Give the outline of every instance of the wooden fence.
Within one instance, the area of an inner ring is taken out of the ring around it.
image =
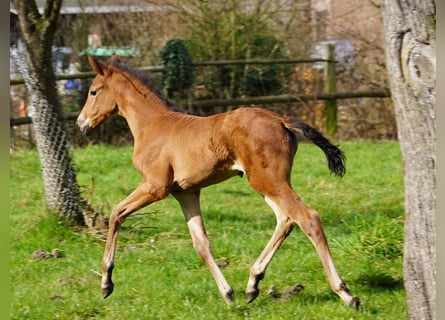
[[[336,75],[335,46],[328,43],[325,47],[325,57],[322,59],[288,59],[274,60],[270,59],[254,60],[234,60],[194,62],[192,66],[217,66],[240,65],[255,64],[260,65],[281,64],[324,63],[324,92],[310,95],[285,95],[265,96],[225,99],[219,99],[199,100],[191,101],[190,106],[195,107],[206,108],[220,106],[237,106],[257,104],[284,103],[321,100],[325,101],[325,128],[327,136],[333,136],[337,131],[337,100],[342,99],[360,98],[365,97],[378,98],[390,97],[390,91],[365,91],[343,92],[336,92],[336,85],[337,79]],[[95,77],[95,72],[82,72],[74,74],[62,74],[56,75],[56,80],[82,79]],[[32,123],[31,117],[20,117],[18,118],[10,118],[10,127]],[[151,66],[139,68],[142,70],[150,72],[163,72],[164,66]],[[24,84],[23,79],[10,79],[10,85]],[[64,116],[68,119],[75,119],[79,113],[69,113]]]

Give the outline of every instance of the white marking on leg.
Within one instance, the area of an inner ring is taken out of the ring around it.
[[[193,193],[183,193],[173,194],[179,202],[185,216],[195,250],[207,266],[212,274],[215,280],[221,295],[228,305],[232,304],[234,297],[233,289],[231,288],[218,266],[215,260],[211,249],[210,240],[209,240],[206,232],[201,214],[199,200],[199,192]]]
[[[277,214],[280,210],[278,206],[273,200],[266,196],[264,198],[266,203],[269,205],[277,217],[277,219],[279,215]]]

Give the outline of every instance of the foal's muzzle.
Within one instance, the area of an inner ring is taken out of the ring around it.
[[[89,118],[85,118],[83,115],[79,115],[79,116],[77,119],[77,124],[80,130],[83,134],[88,135],[91,131],[90,120]]]

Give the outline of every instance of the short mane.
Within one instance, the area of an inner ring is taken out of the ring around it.
[[[130,67],[121,63],[117,61],[111,61],[110,65],[120,70],[121,72],[129,74],[140,82],[144,86],[156,95],[161,101],[165,103],[169,109],[175,112],[186,113],[188,112],[182,108],[163,94],[160,87],[154,77],[147,75],[143,70]]]

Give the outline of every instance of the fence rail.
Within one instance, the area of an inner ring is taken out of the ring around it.
[[[325,101],[326,108],[325,113],[325,129],[327,134],[333,136],[337,130],[337,100],[368,97],[375,98],[385,98],[390,97],[390,91],[365,91],[343,92],[336,92],[336,88],[335,47],[329,43],[325,48],[324,58],[306,59],[280,59],[276,60],[270,59],[227,60],[217,61],[208,61],[194,62],[191,64],[195,67],[218,66],[256,64],[262,65],[273,64],[323,63],[325,83],[324,92],[318,94],[308,95],[288,95],[266,96],[226,99],[195,100],[190,102],[191,107],[206,108],[220,106],[230,106],[253,105],[276,103],[304,102],[308,101],[321,100]],[[81,72],[73,74],[56,74],[56,80],[82,79],[95,77],[95,72]],[[31,117],[21,117],[19,118],[10,118],[10,126],[17,126],[32,123]],[[142,67],[138,69],[150,72],[162,72],[165,68],[162,66],[150,66],[148,67]],[[10,85],[24,84],[23,79],[19,78],[10,79]],[[75,119],[78,114],[71,113],[64,115],[68,119]]]
[[[252,65],[256,64],[260,65],[275,64],[296,64],[309,63],[326,62],[329,60],[323,59],[312,59],[258,59],[236,60],[205,61],[195,62],[191,65],[195,67],[216,66],[241,65]],[[83,79],[92,78],[97,74],[92,71],[90,72],[81,72],[70,74],[56,74],[56,80]],[[146,67],[141,67],[136,69],[151,72],[161,72],[165,70],[165,66],[148,66]],[[10,85],[24,84],[23,78],[14,78],[10,80]]]
[[[374,91],[357,91],[353,92],[340,92],[329,94],[307,95],[287,95],[265,96],[228,99],[220,99],[196,100],[191,102],[191,106],[205,108],[221,106],[235,106],[250,105],[276,103],[285,103],[318,100],[331,100],[348,99],[368,97],[373,98],[385,98],[390,97],[390,91],[384,91],[378,92]],[[10,126],[17,126],[32,123],[32,117],[26,117],[10,118]],[[78,115],[78,113],[68,113],[63,117],[70,120],[75,119]]]

